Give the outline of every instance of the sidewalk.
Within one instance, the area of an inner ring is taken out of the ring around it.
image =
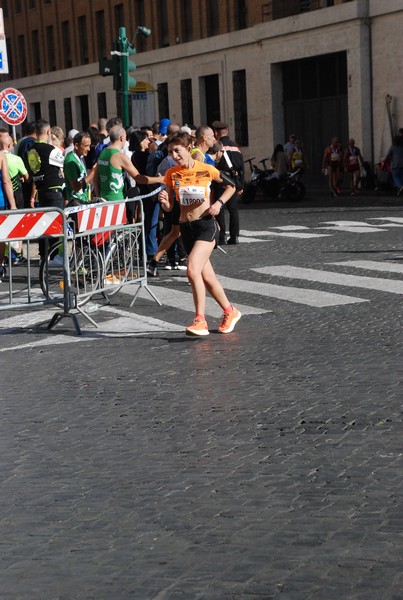
[[[312,187],[307,189],[305,198],[299,202],[285,202],[266,200],[259,191],[254,202],[250,204],[245,204],[240,201],[239,205],[240,209],[255,209],[259,208],[270,209],[292,209],[311,208],[327,210],[330,208],[342,208],[353,209],[367,207],[382,207],[403,208],[403,196],[398,196],[394,193],[390,192],[371,190],[364,190],[359,195],[352,197],[347,189],[342,191],[341,195],[335,198],[330,197],[327,188]]]

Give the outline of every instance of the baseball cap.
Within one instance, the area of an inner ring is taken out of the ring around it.
[[[166,135],[167,131],[168,128],[171,123],[171,122],[168,118],[164,118],[160,120],[159,127],[159,133],[163,135]]]
[[[212,129],[218,130],[227,129],[228,129],[228,124],[222,121],[217,120],[212,122]]]
[[[80,132],[76,129],[73,129],[68,132],[68,137],[72,140],[74,139],[75,135],[79,133]]]

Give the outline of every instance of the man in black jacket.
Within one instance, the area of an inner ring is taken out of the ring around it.
[[[63,172],[64,158],[62,151],[49,143],[50,135],[50,124],[44,120],[40,120],[36,122],[36,128],[37,138],[33,144],[27,155],[28,171],[33,180],[31,200],[31,207],[35,208],[36,194],[39,207],[55,207],[60,209],[64,209],[64,204],[63,189],[65,185]],[[46,243],[42,237],[39,241],[39,250],[42,258],[45,254]]]
[[[226,243],[229,244],[237,244],[239,240],[239,223],[238,200],[242,192],[244,184],[244,163],[242,154],[238,145],[229,138],[228,126],[225,122],[219,121],[214,121],[211,126],[215,134],[216,139],[222,143],[224,152],[222,157],[216,166],[219,170],[227,173],[236,184],[236,190],[230,200],[227,201],[225,205],[229,212],[229,232],[230,236]],[[225,243],[225,233],[226,229],[224,212],[222,210],[216,218],[221,230],[219,244]]]

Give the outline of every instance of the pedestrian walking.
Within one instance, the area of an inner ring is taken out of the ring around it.
[[[339,196],[340,190],[339,186],[343,170],[343,150],[341,145],[340,145],[338,137],[333,137],[329,146],[325,148],[322,161],[322,172],[328,176],[328,181],[331,197]]]

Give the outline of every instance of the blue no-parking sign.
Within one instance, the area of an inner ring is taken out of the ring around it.
[[[17,125],[23,122],[27,116],[27,104],[23,95],[17,90],[13,88],[7,88],[0,93],[0,118],[10,125]]]

